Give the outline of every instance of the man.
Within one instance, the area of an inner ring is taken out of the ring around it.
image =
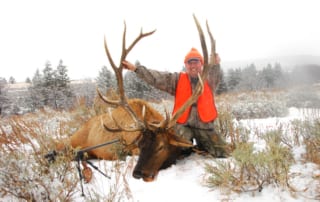
[[[175,129],[176,134],[182,136],[187,140],[191,140],[195,139],[199,148],[206,151],[215,157],[226,157],[227,155],[225,148],[226,144],[219,135],[214,132],[214,121],[217,116],[217,112],[214,100],[214,91],[216,83],[214,79],[214,71],[209,71],[208,77],[206,82],[204,82],[204,92],[199,98],[197,102],[184,112],[178,120]],[[184,62],[186,68],[186,72],[177,73],[163,72],[148,69],[141,65],[134,65],[127,61],[123,61],[124,68],[135,72],[137,76],[149,84],[159,89],[167,92],[170,94],[175,96],[175,103],[173,111],[174,112],[181,107],[186,100],[190,97],[198,81],[198,74],[202,72],[204,60],[201,54],[194,48],[192,48],[185,57]],[[216,57],[217,65],[219,65],[220,59],[217,54]]]

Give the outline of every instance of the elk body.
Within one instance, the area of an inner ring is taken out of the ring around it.
[[[120,143],[113,144],[106,146],[101,147],[87,152],[90,158],[95,158],[109,160],[114,160],[118,159],[121,152],[124,154],[131,154],[135,155],[139,154],[139,151],[135,145],[134,142],[141,133],[138,131],[126,132],[128,131],[109,131],[104,128],[109,126],[109,128],[116,127],[115,122],[110,118],[110,114],[105,113],[94,117],[89,120],[77,131],[70,137],[69,143],[72,148],[81,149],[101,144],[102,143],[118,139],[120,140]],[[137,117],[142,118],[142,108],[145,108],[145,118],[153,122],[160,122],[163,120],[163,116],[157,111],[149,105],[146,101],[139,99],[133,99],[128,101],[129,105],[137,116]],[[134,124],[132,119],[125,110],[121,107],[116,107],[110,112],[114,119],[118,121],[118,124],[125,125],[130,125]],[[126,147],[126,145],[133,145],[130,147]]]

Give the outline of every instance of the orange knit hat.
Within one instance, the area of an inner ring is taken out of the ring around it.
[[[185,55],[184,63],[185,63],[192,59],[196,59],[200,60],[201,64],[203,64],[204,63],[202,55],[201,55],[197,49],[193,48],[192,48],[189,53],[187,53],[186,57]]]

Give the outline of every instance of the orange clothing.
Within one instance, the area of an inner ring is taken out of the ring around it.
[[[200,118],[201,121],[206,123],[207,122],[213,121],[217,116],[217,112],[216,107],[214,101],[214,97],[212,92],[207,82],[205,82],[204,85],[204,91],[202,95],[200,95],[197,101],[197,106],[198,114]],[[174,105],[173,114],[183,105],[192,94],[192,89],[190,81],[188,75],[185,73],[180,73],[179,79],[178,82],[176,89],[175,103]],[[188,107],[185,111],[179,118],[177,122],[180,123],[185,123],[188,119],[191,108],[192,107]]]

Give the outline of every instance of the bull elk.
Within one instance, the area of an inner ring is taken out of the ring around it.
[[[116,65],[111,56],[106,39],[104,41],[105,51],[110,64],[115,73],[117,79],[119,99],[114,100],[104,96],[97,90],[98,94],[103,101],[109,105],[115,106],[106,113],[93,117],[71,136],[70,141],[70,145],[74,148],[78,148],[82,149],[116,139],[121,139],[120,143],[114,144],[88,151],[88,156],[96,158],[110,160],[119,159],[115,149],[120,146],[127,152],[138,156],[138,160],[133,172],[133,177],[137,179],[142,179],[148,182],[154,180],[160,170],[168,167],[174,163],[181,154],[183,148],[188,148],[193,147],[192,143],[174,134],[173,127],[180,116],[186,109],[196,101],[203,91],[203,80],[206,80],[209,68],[213,68],[214,64],[215,44],[207,22],[207,28],[211,43],[211,56],[209,60],[204,34],[197,18],[193,16],[199,33],[204,59],[204,64],[202,73],[199,77],[199,81],[194,93],[178,111],[171,117],[166,109],[164,117],[156,110],[149,105],[146,101],[138,99],[127,99],[125,95],[122,75],[123,67],[122,62],[137,43],[143,38],[152,35],[155,31],[144,33],[141,31],[139,36],[134,40],[130,46],[126,49],[126,26],[125,22],[122,41],[122,51],[119,66]]]

